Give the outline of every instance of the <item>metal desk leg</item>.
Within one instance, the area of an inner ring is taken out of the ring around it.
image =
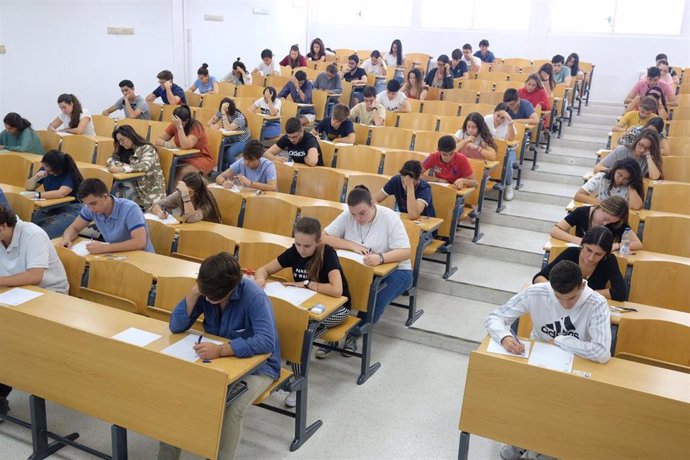
[[[33,451],[28,460],[40,460],[44,459],[68,445],[58,440],[51,443],[48,442],[48,436],[45,399],[32,395],[30,397],[30,408],[31,424]],[[68,440],[74,440],[79,437],[79,433],[73,433],[64,437]]]
[[[458,460],[468,460],[468,455],[470,438],[470,434],[466,432],[461,432],[460,436],[458,456]]]
[[[112,460],[128,460],[127,441],[127,430],[121,427],[116,425],[112,425],[111,428],[112,452]]]

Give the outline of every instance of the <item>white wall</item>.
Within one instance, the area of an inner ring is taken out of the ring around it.
[[[118,81],[125,78],[133,80],[139,93],[146,94],[156,86],[156,73],[163,69],[172,70],[181,86],[191,83],[200,64],[207,61],[213,74],[221,78],[238,56],[252,69],[258,62],[260,51],[268,46],[280,60],[296,42],[305,50],[309,39],[319,36],[332,48],[378,49],[387,51],[393,38],[401,38],[406,51],[424,51],[434,55],[446,53],[468,41],[474,46],[483,38],[491,40],[491,49],[500,57],[550,58],[553,54],[577,51],[582,59],[596,64],[592,98],[596,100],[620,101],[643,69],[659,51],[668,53],[672,64],[690,66],[690,7],[686,6],[681,37],[607,36],[552,34],[547,23],[549,0],[533,0],[529,32],[520,32],[432,29],[421,29],[417,14],[423,0],[413,2],[413,25],[405,28],[377,28],[337,27],[316,23],[313,13],[314,0],[0,0],[0,43],[7,46],[7,54],[0,56],[0,114],[17,110],[41,129],[57,115],[56,97],[63,92],[75,93],[87,109],[97,113],[112,104],[119,95]],[[114,36],[105,34],[108,26],[136,28],[134,36]],[[224,22],[203,21],[204,14],[224,15]],[[267,15],[253,13],[252,9],[267,10]],[[337,14],[337,7],[331,2],[329,7]]]

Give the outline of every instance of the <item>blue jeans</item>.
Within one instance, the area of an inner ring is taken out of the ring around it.
[[[237,156],[241,154],[247,142],[243,141],[226,142],[223,143],[223,156],[222,169],[224,170],[228,168],[235,160]]]
[[[262,133],[264,139],[268,139],[276,137],[280,135],[281,131],[281,125],[279,121],[275,122],[271,121],[273,122],[268,122],[264,124],[263,131],[263,135]]]
[[[351,97],[351,98],[356,100],[356,102],[352,105],[354,105],[363,101],[364,99],[363,92],[363,88],[358,87],[353,89]]]
[[[74,221],[79,214],[82,206],[80,203],[67,203],[62,205],[38,209],[33,215],[31,220],[35,224],[41,227],[48,235],[50,239],[62,236],[67,227]]]
[[[511,185],[513,180],[513,176],[514,170],[513,168],[516,160],[516,152],[514,149],[509,151],[507,165],[506,164],[505,183],[507,185]]]
[[[377,94],[381,93],[387,89],[387,83],[385,79],[382,79],[376,78],[374,86],[375,89]]]
[[[379,291],[373,313],[372,323],[376,323],[384,312],[385,308],[399,296],[405,292],[411,285],[413,280],[413,270],[405,270],[397,269],[384,279],[386,286],[380,293]]]

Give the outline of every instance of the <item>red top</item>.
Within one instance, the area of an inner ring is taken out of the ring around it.
[[[424,170],[432,170],[435,177],[446,181],[453,184],[457,179],[473,177],[473,170],[466,156],[460,152],[456,152],[453,156],[450,162],[446,164],[442,161],[440,152],[431,153],[424,161],[423,166]]]
[[[300,67],[306,67],[307,65],[306,58],[302,55],[300,54],[297,59],[297,65],[293,65],[293,63],[289,55],[285,56],[279,63],[280,66],[290,66],[291,68]]]
[[[193,148],[198,149],[200,153],[189,158],[184,159],[180,162],[194,166],[205,174],[209,174],[213,170],[216,165],[213,156],[210,152],[206,134],[204,128],[200,123],[196,123],[190,131],[189,135],[197,137],[197,141]],[[178,131],[174,124],[170,124],[166,129],[165,132],[174,139],[175,145],[180,146]]]
[[[539,104],[541,105],[542,113],[550,111],[551,107],[549,97],[544,88],[538,88],[530,94],[524,87],[517,90],[520,98],[527,100],[535,107]]]

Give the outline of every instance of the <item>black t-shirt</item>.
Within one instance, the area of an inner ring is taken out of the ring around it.
[[[293,245],[276,258],[281,267],[286,268],[292,268],[293,278],[297,282],[308,280],[308,265],[313,257],[303,258],[299,253],[293,243]],[[350,302],[350,296],[347,281],[341,268],[336,250],[328,245],[324,245],[323,260],[321,269],[316,280],[309,280],[321,283],[329,283],[328,274],[333,270],[338,270],[341,276],[343,288],[342,295],[348,298],[347,306]]]
[[[609,254],[600,261],[593,272],[587,280],[588,286],[594,290],[601,290],[606,289],[607,282],[611,282],[610,292],[612,300],[622,301],[626,300],[626,285],[623,277],[621,273],[615,255]],[[581,248],[577,247],[568,247],[555,259],[538,273],[534,277],[542,276],[548,279],[551,270],[557,263],[563,260],[568,260],[578,264]]]
[[[363,68],[359,67],[358,67],[352,72],[348,71],[344,73],[343,77],[346,81],[350,82],[354,80],[361,80],[365,75],[366,77],[366,72]]]
[[[331,141],[338,138],[342,138],[346,137],[354,132],[354,126],[352,121],[348,119],[342,122],[336,130],[331,124],[331,117],[324,119],[317,124],[315,128],[317,132],[326,134],[328,140]]]
[[[583,237],[585,233],[589,230],[590,218],[590,211],[593,206],[582,206],[577,208],[565,217],[565,221],[572,227],[575,227],[577,237]],[[613,233],[614,241],[618,242],[620,241],[625,230],[626,225],[621,225],[617,227],[612,224],[605,226]]]
[[[298,144],[294,144],[288,139],[287,135],[283,135],[276,143],[280,148],[287,151],[291,159],[296,163],[305,164],[305,158],[310,148],[316,148],[318,152],[318,159],[317,166],[324,166],[322,153],[317,139],[312,134],[305,132],[301,140]]]

